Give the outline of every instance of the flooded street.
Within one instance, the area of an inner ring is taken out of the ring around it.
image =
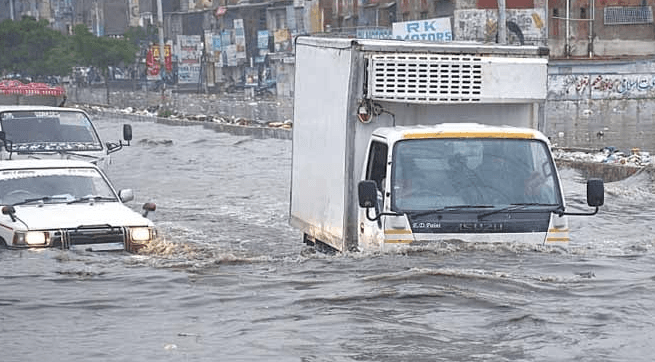
[[[371,255],[353,253],[331,256],[305,252],[300,233],[288,225],[291,140],[259,139],[213,132],[198,126],[171,126],[148,122],[132,123],[134,138],[131,146],[113,154],[108,174],[118,189],[132,188],[137,199],[128,204],[136,210],[146,201],[158,204],[154,218],[162,239],[147,255],[101,254],[55,250],[33,251],[0,250],[0,337],[4,342],[1,361],[530,361],[651,361],[655,351],[655,210],[650,181],[644,173],[606,186],[605,205],[595,217],[569,217],[572,241],[568,249],[511,245],[479,245],[444,243],[405,254]],[[562,171],[569,208],[585,210],[585,186],[576,171]],[[124,120],[95,117],[103,140],[119,140]]]

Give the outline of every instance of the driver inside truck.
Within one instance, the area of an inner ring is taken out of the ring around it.
[[[448,160],[450,168],[449,176],[451,184],[461,198],[468,203],[475,204],[481,204],[484,196],[480,187],[484,182],[484,177],[479,173],[482,171],[477,169],[482,165],[484,148],[482,142],[471,140],[451,141],[451,155]]]

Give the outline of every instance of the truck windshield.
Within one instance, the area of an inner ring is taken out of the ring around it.
[[[68,202],[87,197],[102,198],[102,200],[117,200],[116,195],[105,179],[97,170],[90,168],[54,168],[50,169],[25,169],[0,171],[0,204],[9,204],[22,203],[33,200],[41,200],[48,203]]]
[[[392,208],[396,211],[427,211],[452,206],[463,206],[500,207],[517,204],[555,206],[561,203],[558,181],[548,147],[543,141],[524,139],[468,138],[459,139],[420,139],[399,141],[394,147],[392,175]]]
[[[102,145],[96,132],[91,122],[83,112],[63,111],[13,111],[0,114],[0,125],[5,134],[8,150],[15,152],[72,151],[91,151],[102,150]]]

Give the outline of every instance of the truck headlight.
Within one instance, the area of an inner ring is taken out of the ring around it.
[[[130,229],[130,236],[132,241],[137,242],[141,242],[150,241],[152,238],[152,232],[151,228],[147,227],[134,227]]]
[[[26,245],[31,246],[44,245],[48,243],[49,239],[49,232],[39,231],[29,231],[25,232],[17,232],[14,236],[13,245]]]

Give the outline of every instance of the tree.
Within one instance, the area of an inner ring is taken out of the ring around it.
[[[109,89],[107,81],[108,67],[111,66],[115,67],[122,66],[133,63],[139,48],[127,39],[121,38],[95,37],[84,25],[77,25],[74,29],[72,47],[77,55],[77,65],[94,67],[100,71],[104,78],[107,91],[107,98],[109,98]]]
[[[52,75],[69,75],[73,66],[94,67],[106,75],[109,66],[115,67],[133,63],[139,47],[126,38],[95,37],[84,25],[77,25],[74,29],[74,36],[68,36],[49,28],[46,20],[38,21],[31,17],[24,17],[19,21],[6,20],[0,23],[0,73],[17,73],[37,79]]]
[[[35,20],[34,18],[25,16],[19,21],[6,20],[0,23],[0,51],[2,55],[0,59],[0,71],[7,73],[17,73],[35,78],[41,78],[48,75],[63,75],[69,73],[71,56],[65,52],[65,35],[49,28],[46,20]],[[59,48],[64,45],[64,49]]]

